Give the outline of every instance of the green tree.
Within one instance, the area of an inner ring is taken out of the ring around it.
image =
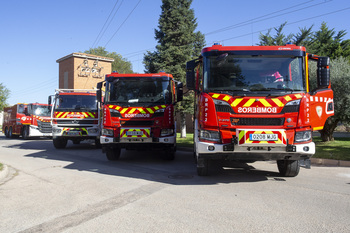
[[[194,15],[194,10],[190,8],[192,0],[162,0],[161,13],[158,23],[158,29],[155,29],[155,38],[158,43],[154,52],[147,52],[144,57],[145,71],[147,73],[156,73],[162,70],[173,75],[176,80],[185,83],[186,71],[186,62],[200,55],[200,50],[204,47],[205,43],[204,35],[199,32],[195,32],[197,25],[196,19]],[[186,137],[186,130],[185,113],[193,113],[193,97],[190,92],[184,96],[184,100],[177,105],[177,110],[180,114],[181,122],[180,121],[181,133],[181,137]]]
[[[324,21],[318,31],[314,32],[310,44],[307,48],[310,53],[314,53],[320,56],[327,56],[332,59],[343,56],[344,57],[349,57],[350,53],[350,40],[343,40],[344,36],[347,34],[345,30],[342,30],[337,33],[334,28],[330,30]]]
[[[325,141],[329,141],[334,140],[333,133],[339,122],[348,123],[350,122],[350,66],[349,60],[343,57],[332,59],[330,64],[331,76],[331,84],[334,96],[334,116],[328,118],[324,126],[324,130],[320,131],[322,140]],[[313,86],[316,86],[316,63],[309,63],[310,78]]]
[[[0,111],[2,111],[5,106],[6,108],[7,104],[6,102],[9,97],[10,93],[10,90],[5,87],[1,82],[0,85]]]
[[[116,71],[119,73],[133,73],[132,66],[131,62],[128,61],[119,54],[118,54],[115,52],[110,52],[106,51],[104,47],[98,47],[96,48],[90,48],[90,49],[85,51],[84,53],[89,54],[101,56],[111,58],[115,59],[114,60],[114,62],[112,64],[112,71]]]

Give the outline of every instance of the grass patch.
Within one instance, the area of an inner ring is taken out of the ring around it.
[[[186,134],[186,138],[181,138],[180,135],[182,134],[178,133],[177,134],[177,140],[176,138],[177,147],[186,147],[193,148],[193,135],[192,133],[188,133]]]
[[[316,146],[316,154],[312,157],[317,158],[341,160],[343,160],[350,161],[350,138],[335,138],[335,140],[330,142],[322,142],[321,138],[319,137],[313,137],[313,141],[315,142]],[[177,146],[180,147],[184,147],[193,148],[193,135],[192,133],[188,133],[186,134],[187,138],[180,138],[180,133],[177,133]]]
[[[341,160],[345,160],[350,161],[350,152],[349,154],[350,148],[350,138],[342,137],[337,138],[336,137],[334,141],[326,142],[322,142],[321,138],[319,137],[313,137],[313,141],[315,142],[316,146],[316,154],[312,157],[317,158],[330,159]]]

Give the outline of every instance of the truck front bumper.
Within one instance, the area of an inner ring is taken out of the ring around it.
[[[101,136],[100,138],[100,142],[102,145],[106,145],[110,144],[119,145],[130,144],[128,145],[135,144],[155,144],[174,145],[176,142],[176,136],[174,135],[172,136],[164,137],[154,138],[156,137],[150,138],[140,138],[136,137],[122,138],[118,138],[105,136]]]
[[[315,154],[315,146],[314,142],[304,144],[300,144],[284,146],[263,146],[259,145],[249,146],[239,146],[235,144],[219,144],[203,142],[198,141],[197,144],[196,153],[199,158],[221,159],[238,160],[252,160],[256,161],[275,160],[289,159],[293,160],[306,159],[312,157],[313,154]]]
[[[52,131],[52,135],[53,139],[60,137],[68,139],[75,138],[93,139],[97,139],[99,137],[100,133],[99,127],[96,126],[92,127],[61,127],[53,126]]]

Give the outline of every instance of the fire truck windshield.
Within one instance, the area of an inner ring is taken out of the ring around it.
[[[226,91],[243,92],[247,93],[251,92],[255,94],[258,92],[263,93],[279,92],[284,93],[287,91],[298,92],[305,91],[306,87],[303,68],[303,61],[302,57],[279,56],[273,55],[230,55],[225,53],[218,56],[214,56],[204,57],[204,68],[203,85],[204,91],[210,92],[221,91]]]
[[[38,116],[50,116],[50,111],[48,106],[44,105],[31,105],[28,109],[29,114],[32,114]]]
[[[170,104],[172,100],[171,82],[168,80],[157,79],[143,78],[133,78],[131,79],[123,78],[121,79],[117,79],[109,83],[107,88],[106,95],[106,102],[109,102],[117,104],[135,106],[141,103],[149,105]]]
[[[64,110],[75,110],[73,111],[82,110],[97,110],[97,100],[95,95],[59,95],[57,99],[56,98],[55,106],[54,106],[57,111],[57,109]]]

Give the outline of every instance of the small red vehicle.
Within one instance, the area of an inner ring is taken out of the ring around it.
[[[32,103],[28,104],[20,103],[10,107],[4,108],[4,116],[2,130],[6,136],[6,137],[10,138],[22,136],[23,139],[27,139],[31,137],[52,137],[52,130],[50,120],[50,113],[48,104]]]
[[[304,47],[292,45],[280,46],[224,46],[216,44],[210,47],[204,48],[200,57],[187,63],[187,87],[195,92],[194,150],[197,163],[197,173],[202,176],[210,174],[210,164],[229,160],[247,162],[270,160],[276,160],[279,171],[283,176],[297,176],[300,168],[300,160],[308,160],[315,152],[315,145],[312,141],[312,132],[322,129],[328,117],[334,115],[333,93],[331,89],[329,70],[329,58],[308,54]],[[317,61],[317,87],[311,91],[308,70],[309,61]]]

